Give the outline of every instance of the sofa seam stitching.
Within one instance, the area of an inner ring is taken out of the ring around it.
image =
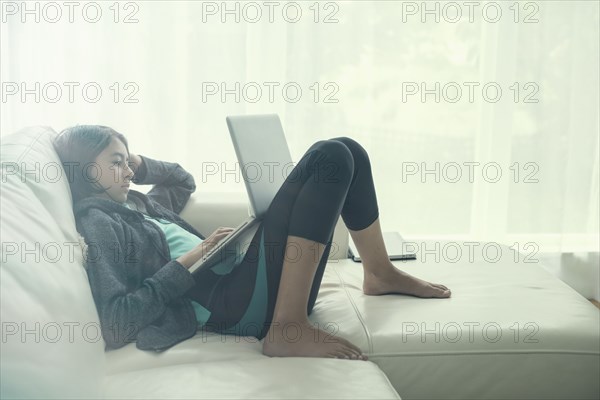
[[[351,304],[362,326],[366,336],[369,351],[369,355],[373,353],[373,347],[371,335],[369,330],[365,323],[363,318],[356,305],[349,293],[344,281],[336,267],[334,265],[334,270],[345,292],[347,297]]]

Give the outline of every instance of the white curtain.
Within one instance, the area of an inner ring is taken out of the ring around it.
[[[327,1],[313,2],[144,2],[113,2],[79,3],[70,22],[67,8],[59,2],[60,20],[55,6],[29,4],[28,12],[20,1],[3,5],[2,44],[2,136],[28,125],[51,125],[56,131],[75,124],[104,124],[127,135],[132,152],[178,162],[195,175],[199,192],[218,191],[245,198],[245,190],[225,122],[226,114],[279,113],[295,163],[314,141],[346,135],[360,142],[370,154],[384,230],[397,230],[409,238],[442,237],[496,241],[521,247],[531,242],[540,251],[598,251],[599,209],[598,168],[598,70],[599,38],[598,1],[483,2],[471,9],[462,2]],[[97,8],[103,12],[94,24]]]

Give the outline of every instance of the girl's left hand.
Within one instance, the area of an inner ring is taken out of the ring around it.
[[[131,168],[134,173],[136,172],[143,161],[139,155],[131,153],[129,153],[129,164],[130,170]]]

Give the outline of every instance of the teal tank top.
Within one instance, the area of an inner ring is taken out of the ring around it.
[[[189,251],[203,242],[203,239],[189,232],[175,223],[163,219],[151,217],[143,213],[145,219],[151,221],[155,224],[164,232],[167,242],[172,260],[176,259]],[[229,273],[243,261],[245,253],[233,254],[226,256],[227,257],[210,269],[218,275],[225,275]],[[200,325],[204,325],[208,320],[212,312],[196,302],[192,301],[197,320]],[[126,203],[123,203],[126,208],[134,209]]]
[[[249,306],[241,321],[233,327],[222,332],[236,334],[244,334],[245,327],[259,324],[255,321],[263,321],[266,315],[267,299],[266,295],[267,291],[267,279],[265,258],[264,251],[264,232],[260,244],[258,271],[255,284],[255,289]],[[197,236],[189,232],[178,225],[164,219],[151,217],[143,213],[145,219],[151,221],[155,224],[164,232],[171,255],[171,260],[174,260],[197,246],[204,241]],[[219,275],[225,275],[229,273],[244,260],[245,253],[239,253],[235,254],[228,254],[222,261],[210,268],[215,273]],[[197,321],[199,326],[206,324],[212,312],[199,303],[192,300]],[[123,203],[126,208],[133,209],[127,203]]]

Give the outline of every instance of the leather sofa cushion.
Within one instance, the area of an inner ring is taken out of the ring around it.
[[[368,361],[331,359],[308,357],[267,357],[262,354],[262,343],[255,338],[216,334],[212,332],[199,332],[195,337],[179,344],[161,354],[141,352],[131,345],[107,354],[109,369],[112,373],[105,379],[105,397],[118,399],[127,398],[152,399],[174,398],[181,399],[285,399],[400,399],[384,373],[373,363]]]
[[[2,178],[1,202],[2,208],[2,223],[0,227],[2,240],[2,264],[0,284],[3,339],[2,346],[2,398],[50,398],[55,397],[98,398],[101,392],[101,378],[104,374],[104,342],[100,334],[99,320],[83,264],[83,258],[75,225],[68,182],[56,153],[51,145],[51,139],[57,134],[50,128],[32,127],[2,138],[1,148]]]
[[[339,334],[359,346],[386,374],[400,395],[408,399],[423,399],[578,398],[597,399],[600,395],[598,380],[600,373],[600,313],[590,302],[540,265],[523,255],[504,245],[490,244],[483,253],[485,243],[445,242],[424,241],[415,243],[417,261],[393,262],[399,269],[424,280],[445,285],[452,290],[451,298],[421,298],[405,295],[366,296],[362,291],[363,274],[362,265],[348,259],[328,264],[312,321],[322,324],[334,321]],[[456,260],[458,254],[456,245],[462,250],[462,256]],[[472,258],[468,247],[474,248]]]

